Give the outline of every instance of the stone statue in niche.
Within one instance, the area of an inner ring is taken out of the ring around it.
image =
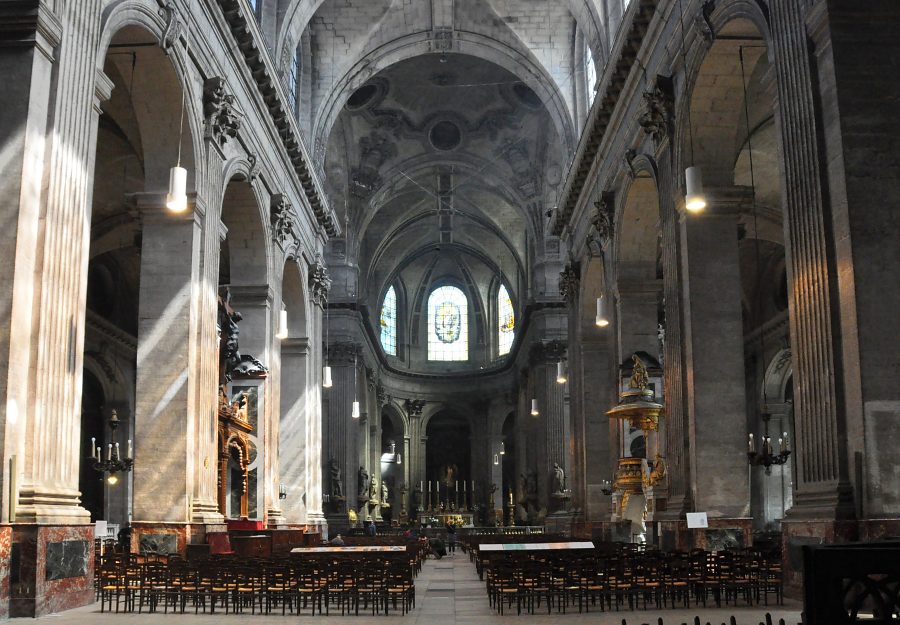
[[[557,463],[554,463],[552,468],[550,477],[551,479],[551,494],[564,494],[566,491],[566,477],[564,469]]]
[[[376,478],[372,475],[369,486],[369,495],[370,501],[377,501],[379,491],[378,486],[378,482]]]
[[[389,488],[387,483],[383,480],[381,484],[381,501],[382,505],[389,504]]]
[[[369,474],[365,467],[360,466],[358,473],[358,496],[361,498],[366,498],[368,490],[369,478]]]
[[[336,460],[333,458],[329,460],[328,464],[330,479],[330,488],[331,496],[335,498],[343,498],[343,492],[342,472]]]

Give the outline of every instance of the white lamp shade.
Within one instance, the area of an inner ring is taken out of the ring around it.
[[[686,181],[685,209],[691,212],[699,212],[706,208],[707,202],[703,192],[702,177],[701,171],[699,167],[693,166],[686,169],[685,175]]]
[[[537,416],[539,415],[538,404],[537,399],[532,399],[531,402],[531,415],[533,416]]]
[[[279,322],[278,331],[275,338],[282,339],[286,339],[288,336],[288,323],[287,310],[283,308],[280,312],[279,317]]]
[[[166,203],[168,209],[174,212],[182,212],[187,209],[186,185],[187,177],[187,170],[179,166],[170,168],[169,190]]]
[[[358,419],[360,416],[360,405],[358,400],[354,400],[352,407],[351,417],[354,419]]]
[[[323,388],[331,388],[333,384],[332,379],[332,374],[330,366],[326,365],[323,369]]]
[[[505,455],[505,442],[501,441],[500,446],[499,454],[501,455]]]
[[[499,458],[498,454],[494,454],[494,465],[499,465]]]
[[[605,327],[609,325],[609,322],[605,315],[604,308],[603,297],[598,297],[596,300],[596,310],[595,325],[599,327]]]
[[[565,384],[567,381],[566,370],[564,361],[560,360],[557,364],[557,373],[556,382],[560,384]]]

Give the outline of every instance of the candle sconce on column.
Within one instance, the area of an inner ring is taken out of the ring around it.
[[[110,435],[110,441],[107,445],[106,458],[103,457],[103,450],[101,446],[96,446],[96,438],[91,438],[91,454],[92,468],[97,471],[109,475],[105,478],[109,484],[114,486],[118,481],[117,473],[126,473],[132,470],[134,464],[132,440],[128,438],[126,457],[122,457],[119,443],[116,439],[116,431],[120,423],[116,409],[112,409],[109,421]]]

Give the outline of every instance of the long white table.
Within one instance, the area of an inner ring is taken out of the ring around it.
[[[406,546],[333,546],[311,547],[297,547],[291,550],[292,553],[393,553],[406,551]]]
[[[482,544],[478,546],[481,551],[490,551],[494,552],[505,551],[538,551],[561,550],[594,549],[594,544],[589,541],[577,541],[575,542],[529,543],[514,543]]]

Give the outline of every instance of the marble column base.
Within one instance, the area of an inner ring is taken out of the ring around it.
[[[30,525],[14,524],[11,528],[11,538],[10,561],[15,563],[15,570],[9,570],[8,580],[10,593],[9,617],[37,617],[90,604],[94,601],[93,578],[94,564],[93,525],[58,526]]]
[[[658,544],[661,550],[666,551],[676,550],[681,551],[689,551],[693,549],[720,550],[726,548],[744,547],[752,545],[752,518],[747,517],[729,518],[716,517],[708,519],[709,528],[695,529],[688,529],[686,520],[656,520],[657,527]]]
[[[4,525],[0,527],[0,620],[5,620],[10,616],[9,611],[10,587],[10,569],[12,537],[12,526]]]

